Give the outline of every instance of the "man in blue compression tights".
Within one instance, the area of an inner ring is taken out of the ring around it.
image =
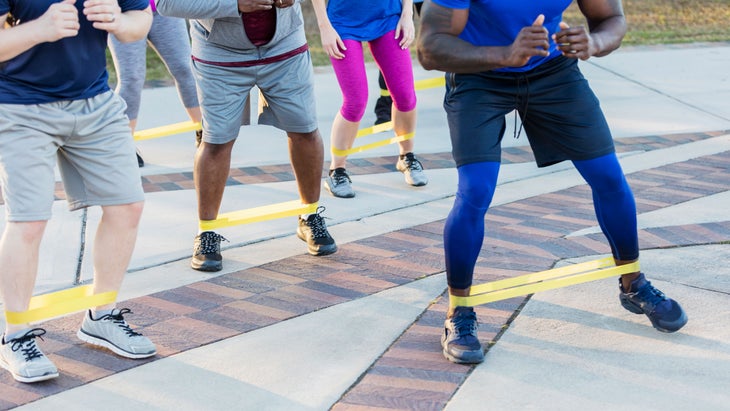
[[[421,15],[422,24],[418,45],[418,58],[425,69],[446,71],[446,92],[444,101],[458,174],[456,200],[445,224],[444,235],[447,278],[450,296],[468,296],[472,284],[473,270],[484,238],[484,217],[493,197],[500,163],[500,144],[505,128],[505,115],[517,109],[539,167],[543,167],[566,160],[571,161],[592,189],[595,212],[600,226],[610,245],[617,265],[635,262],[639,256],[635,201],[616,156],[611,134],[597,99],[579,70],[577,61],[606,55],[619,47],[627,28],[620,0],[577,0],[589,26],[570,27],[562,21],[562,14],[572,1],[566,0],[496,2],[487,0],[433,0],[425,3]],[[619,282],[621,304],[629,311],[647,316],[655,328],[664,332],[678,331],[688,320],[680,305],[652,286],[641,272],[622,275]],[[485,358],[476,334],[476,316],[472,308],[456,306],[448,310],[442,344],[444,357],[456,363],[479,363]]]

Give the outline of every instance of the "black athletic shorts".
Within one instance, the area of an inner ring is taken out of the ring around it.
[[[447,73],[444,104],[449,124],[453,156],[457,166],[477,162],[500,162],[501,156],[500,144],[506,128],[505,116],[514,110],[518,112],[539,167],[543,167],[567,160],[588,160],[615,152],[612,136],[598,100],[578,68],[577,60],[559,56],[528,72],[523,73],[487,72],[468,74]]]

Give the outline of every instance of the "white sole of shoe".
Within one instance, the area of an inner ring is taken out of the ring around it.
[[[151,357],[157,354],[156,350],[150,353],[131,353],[122,349],[105,339],[88,334],[82,330],[77,331],[77,337],[81,340],[85,342],[93,345],[100,346],[106,348],[110,350],[116,354],[123,357],[133,359],[142,359]]]

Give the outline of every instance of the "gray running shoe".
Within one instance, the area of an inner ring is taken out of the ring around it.
[[[408,153],[399,159],[396,165],[397,170],[404,173],[405,181],[412,186],[423,186],[428,183],[428,179],[424,172],[422,165],[418,159],[416,159],[413,153]]]
[[[36,344],[35,338],[43,335],[46,331],[40,328],[29,329],[22,336],[6,341],[3,334],[0,349],[0,365],[11,373],[14,379],[20,382],[29,383],[47,380],[60,376],[54,364],[46,357]]]
[[[341,198],[351,198],[355,196],[355,193],[351,185],[351,180],[345,169],[346,168],[337,168],[331,172],[325,179],[325,187],[333,196]]]
[[[476,315],[472,307],[456,307],[453,317],[445,320],[444,327],[444,332],[441,341],[444,356],[449,360],[455,363],[466,364],[474,364],[481,363],[484,359],[484,354],[480,343],[477,337],[477,320]]]
[[[88,343],[107,348],[119,355],[127,358],[138,359],[150,357],[156,355],[156,347],[148,338],[132,330],[122,316],[132,311],[126,307],[121,309],[113,309],[111,314],[102,315],[97,321],[92,318],[90,309],[87,312],[81,327],[77,333],[78,338]]]

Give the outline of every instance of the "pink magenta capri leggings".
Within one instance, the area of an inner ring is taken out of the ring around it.
[[[414,110],[416,106],[416,97],[413,77],[412,62],[409,49],[400,49],[397,39],[393,38],[395,31],[390,31],[378,39],[368,42],[372,54],[382,73],[396,109],[402,112],[406,112]],[[347,49],[344,51],[345,57],[341,60],[330,58],[343,96],[343,104],[340,110],[341,115],[347,120],[353,122],[360,122],[366,110],[368,102],[368,85],[365,67],[362,42],[345,38],[344,43]]]

